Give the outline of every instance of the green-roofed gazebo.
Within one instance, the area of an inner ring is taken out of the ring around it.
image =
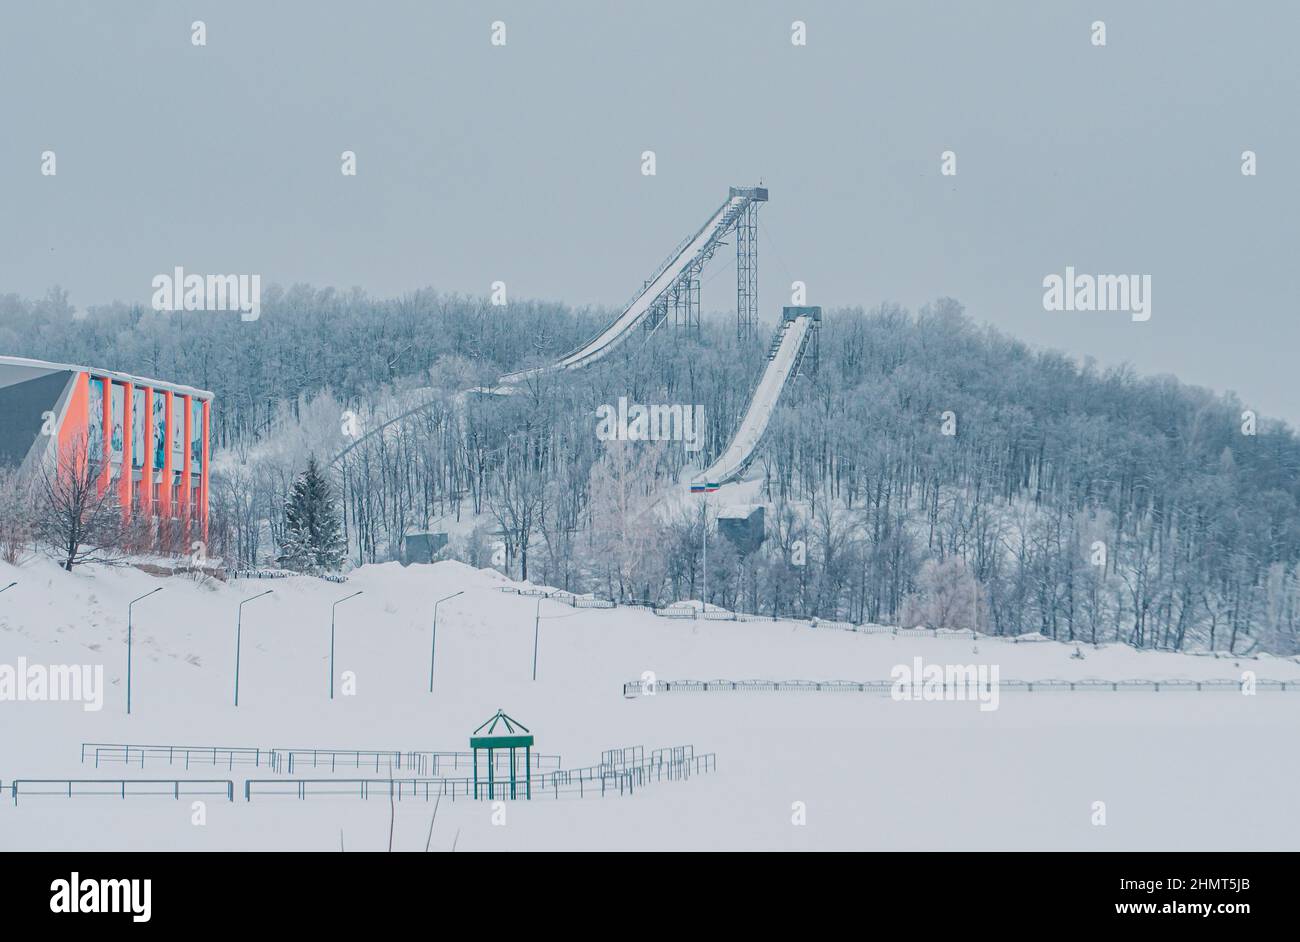
[[[473,752],[474,778],[474,799],[479,798],[479,749],[487,750],[487,784],[490,800],[495,798],[495,784],[494,751],[501,749],[509,749],[510,757],[509,798],[517,798],[516,749],[523,748],[525,753],[525,790],[527,799],[531,799],[531,748],[534,743],[534,737],[526,727],[499,709],[496,714],[474,731],[470,739],[470,745]]]

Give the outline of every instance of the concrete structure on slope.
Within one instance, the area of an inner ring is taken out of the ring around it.
[[[731,542],[739,555],[746,556],[757,550],[765,539],[765,510],[762,505],[725,507],[718,512],[718,532]]]

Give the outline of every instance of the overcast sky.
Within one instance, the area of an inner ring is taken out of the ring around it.
[[[830,306],[959,298],[973,317],[1033,343],[1239,393],[1247,404],[1300,425],[1300,331],[1294,275],[1300,239],[1300,4],[1152,2],[614,2],[199,2],[192,0],[64,3],[5,0],[0,28],[0,292],[37,296],[59,283],[78,307],[114,300],[148,302],[152,277],[180,265],[195,273],[259,273],[265,283],[359,286],[381,297],[428,285],[447,291],[486,293],[492,280],[506,280],[510,294],[616,306],[723,200],[728,186],[766,182],[772,199],[760,214],[761,316],[773,323],[794,279],[808,283],[809,302]],[[1082,273],[1151,275],[1151,320],[1136,324],[1124,313],[1044,311],[1042,279],[1070,265]],[[707,273],[706,308],[734,308],[734,280],[724,254]],[[57,153],[57,177],[39,174],[43,150]],[[807,22],[807,46],[791,45],[791,21]],[[358,176],[340,174],[342,151],[356,151]],[[1258,175],[1241,175],[1241,152],[1258,153]],[[641,151],[655,150],[658,175],[641,175]],[[490,23],[506,21],[506,46],[490,45]],[[940,175],[940,154],[957,153],[957,176]],[[193,20],[206,22],[207,47],[190,44]],[[1106,47],[1091,45],[1093,21],[1106,22]]]

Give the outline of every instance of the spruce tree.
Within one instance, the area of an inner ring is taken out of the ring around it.
[[[317,572],[337,570],[342,566],[346,549],[339,515],[335,506],[330,486],[313,456],[296,482],[285,506],[285,536],[278,562],[284,567],[303,572]]]

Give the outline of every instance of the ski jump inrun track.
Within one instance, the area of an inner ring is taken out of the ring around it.
[[[766,187],[731,187],[727,198],[695,233],[682,241],[638,290],[614,320],[586,342],[553,363],[505,374],[491,392],[505,395],[529,381],[550,374],[586,368],[600,361],[641,330],[655,331],[666,322],[672,310],[681,325],[699,324],[699,274],[732,233],[737,238],[738,330],[742,335],[755,327],[754,310],[757,304],[755,239],[757,208],[769,198]],[[693,490],[711,490],[740,478],[753,458],[784,391],[799,373],[807,352],[816,348],[822,309],[815,307],[784,307],[781,320],[768,351],[767,364],[749,400],[748,407],[727,448],[690,482]],[[428,406],[424,404],[393,418],[349,444],[331,463],[338,462],[350,451],[391,424]]]

